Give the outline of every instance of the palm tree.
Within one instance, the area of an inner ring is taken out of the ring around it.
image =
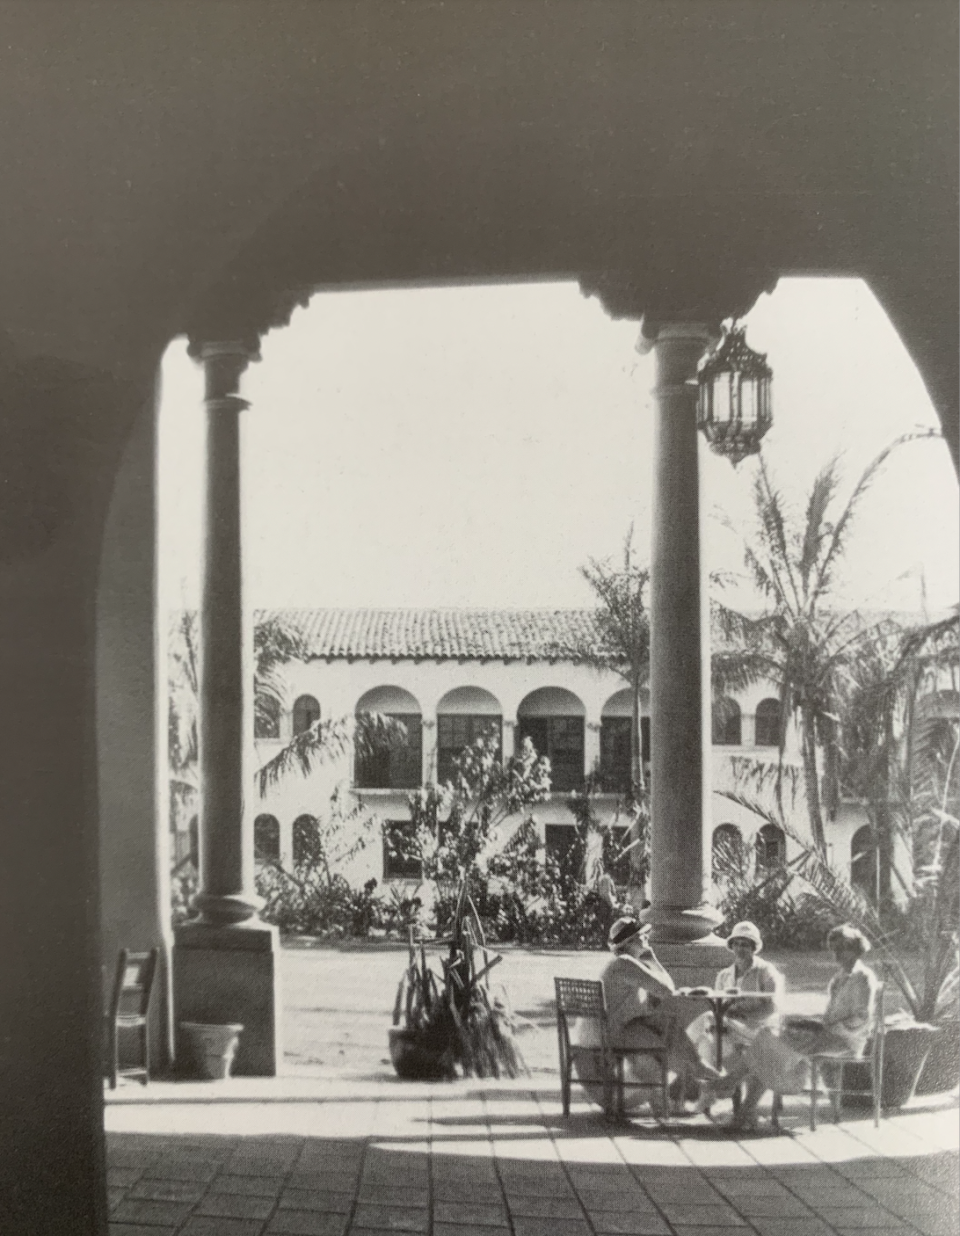
[[[761,458],[754,483],[755,537],[744,548],[744,561],[751,581],[766,605],[759,615],[742,613],[715,601],[714,616],[726,647],[713,655],[713,681],[717,691],[742,691],[760,680],[778,683],[780,710],[778,769],[782,771],[786,723],[793,716],[798,722],[809,827],[816,849],[826,853],[824,814],[833,817],[839,798],[840,745],[838,721],[844,674],[864,649],[876,641],[882,624],[866,622],[859,612],[837,604],[835,586],[858,506],[890,454],[906,440],[937,436],[934,430],[905,435],[884,448],[865,469],[839,512],[835,510],[840,481],[838,457],[831,460],[817,476],[807,499],[803,520],[794,519]],[[818,752],[822,752],[822,780]]]
[[[631,880],[639,904],[649,869],[649,796],[642,759],[641,694],[650,679],[650,619],[646,604],[646,593],[650,580],[650,571],[636,562],[633,546],[632,525],[624,539],[622,565],[618,568],[609,560],[590,559],[579,571],[595,593],[598,603],[595,615],[595,624],[599,639],[597,644],[585,644],[576,650],[577,658],[601,670],[614,669],[623,679],[631,691],[630,788],[625,806],[630,823],[629,846]]]

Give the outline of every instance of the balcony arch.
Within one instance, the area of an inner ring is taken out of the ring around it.
[[[723,866],[743,863],[745,852],[742,834],[738,826],[732,823],[722,823],[713,830],[711,852],[712,880],[722,879]]]
[[[292,713],[292,729],[294,735],[304,732],[320,718],[321,712],[319,703],[313,695],[305,694],[298,697],[294,703]]]
[[[631,689],[625,688],[608,697],[601,711],[600,750],[600,766],[601,786],[604,792],[615,793],[626,793],[630,788],[632,769],[632,735],[633,693]],[[650,761],[650,719],[648,715],[640,715],[641,760],[646,771]],[[641,694],[641,713],[648,700],[648,693],[644,690]]]
[[[567,689],[558,687],[544,687],[529,693],[518,706],[516,735],[519,746],[528,737],[539,755],[549,758],[551,765],[552,789],[561,793],[581,788],[584,780],[584,742],[586,709],[579,697]]]
[[[443,784],[454,777],[456,761],[462,752],[484,735],[491,735],[497,739],[498,751],[502,756],[502,704],[490,691],[474,686],[463,686],[448,691],[437,704],[437,782]]]
[[[280,855],[280,825],[278,820],[273,814],[263,813],[257,816],[254,821],[254,848],[255,858],[259,861],[279,861]]]
[[[728,745],[739,746],[742,741],[742,719],[740,707],[736,700],[729,697],[724,697],[715,701],[712,711],[712,741],[714,745]]]
[[[760,701],[756,708],[755,719],[755,746],[779,747],[781,739],[781,708],[780,701],[775,698],[769,697]]]
[[[384,684],[368,690],[358,700],[355,709],[358,725],[355,759],[355,784],[359,789],[412,789],[420,786],[422,779],[422,711],[418,700],[409,692],[399,686]],[[364,723],[373,713],[400,724],[404,729],[385,734]]]
[[[756,837],[756,865],[758,871],[766,871],[783,863],[786,857],[786,840],[784,832],[778,826],[771,824],[765,824],[759,830]]]

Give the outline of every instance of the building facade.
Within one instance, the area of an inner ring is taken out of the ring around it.
[[[275,716],[260,719],[255,739],[257,766],[263,766],[296,735],[316,721],[378,713],[402,722],[407,738],[401,746],[363,760],[351,753],[316,768],[308,777],[291,774],[275,784],[252,806],[257,854],[294,864],[300,851],[304,827],[328,810],[330,795],[339,787],[377,819],[368,843],[344,864],[341,873],[354,885],[372,878],[384,883],[418,883],[419,872],[394,854],[390,841],[409,821],[408,795],[420,787],[448,779],[458,753],[482,734],[494,733],[506,758],[527,739],[551,762],[553,792],[533,813],[545,853],[561,856],[574,841],[574,818],[567,804],[571,791],[582,790],[588,776],[598,788],[594,807],[605,822],[621,828],[623,796],[630,781],[631,692],[615,669],[597,669],[584,659],[584,650],[598,646],[590,610],[328,610],[275,612],[271,616],[302,631],[310,657],[283,665],[284,703]],[[723,839],[743,846],[749,859],[760,866],[788,854],[791,844],[781,831],[725,797],[722,791],[744,786],[747,765],[776,767],[779,747],[779,705],[773,684],[760,684],[714,708],[712,742],[712,819],[705,824],[711,850]],[[846,867],[864,847],[865,812],[857,804],[845,804],[828,826],[832,860]],[[798,744],[791,724],[785,737],[784,777],[801,821],[804,817]],[[649,773],[650,739],[649,696],[643,692],[641,726],[642,754]]]

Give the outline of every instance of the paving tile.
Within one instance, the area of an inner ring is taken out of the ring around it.
[[[426,1205],[429,1197],[429,1186],[426,1180],[423,1184],[409,1185],[400,1183],[372,1182],[361,1181],[358,1195],[360,1202],[368,1202],[386,1205]]]
[[[737,1236],[746,1230],[743,1228],[722,1226],[718,1227],[713,1226],[709,1227],[680,1225],[671,1229],[678,1236]]]
[[[467,1222],[463,1223],[451,1223],[442,1222],[434,1224],[433,1230],[434,1236],[509,1236],[510,1229],[506,1227],[494,1227]],[[361,1236],[360,1231],[354,1228],[351,1232],[351,1236]]]
[[[580,1198],[584,1208],[591,1212],[600,1212],[607,1213],[641,1211],[646,1212],[655,1212],[657,1208],[651,1197],[637,1186],[628,1186],[624,1188],[611,1188],[601,1193],[587,1192],[580,1192]]]
[[[280,1208],[302,1210],[317,1211],[335,1214],[348,1214],[353,1207],[353,1199],[350,1194],[336,1193],[320,1190],[289,1188],[283,1190],[279,1202]]]
[[[256,1175],[244,1176],[228,1174],[219,1174],[212,1185],[216,1192],[269,1197],[276,1197],[283,1185],[283,1178]]]
[[[817,1220],[774,1218],[757,1217],[751,1221],[761,1236],[832,1236],[831,1230],[823,1221]]]
[[[254,1195],[227,1193],[209,1193],[196,1208],[196,1214],[230,1218],[253,1219],[267,1219],[276,1204],[273,1198]]]
[[[539,1216],[550,1218],[581,1220],[583,1213],[582,1208],[574,1196],[558,1196],[525,1194],[517,1197],[508,1197],[507,1202],[511,1215],[532,1217]]]
[[[127,1191],[128,1198],[138,1198],[162,1201],[180,1202],[192,1204],[200,1200],[207,1187],[206,1183],[176,1179],[142,1178]]]
[[[117,1223],[111,1221],[108,1226],[109,1236],[173,1236],[175,1229],[171,1227],[149,1226],[137,1224]]]
[[[503,1194],[499,1183],[494,1180],[473,1183],[451,1180],[434,1181],[432,1193],[435,1200],[456,1203],[469,1199],[470,1203],[486,1205],[502,1205]]]
[[[901,1225],[893,1227],[846,1228],[837,1229],[837,1236],[914,1236],[912,1229],[908,1229]]]
[[[142,1174],[141,1169],[136,1167],[119,1167],[109,1166],[107,1172],[107,1186],[124,1188],[134,1184]]]
[[[672,1201],[663,1204],[663,1212],[672,1226],[690,1226],[745,1227],[747,1222],[730,1207],[725,1205],[688,1205]]]
[[[424,1207],[397,1206],[393,1207],[363,1204],[357,1204],[354,1220],[354,1227],[377,1228],[390,1231],[403,1231],[421,1233],[427,1233],[429,1226],[429,1211]]]
[[[519,1176],[502,1179],[503,1192],[507,1198],[534,1197],[548,1195],[571,1198],[575,1196],[572,1187],[564,1180],[558,1180],[551,1176]]]
[[[117,1207],[112,1216],[113,1221],[145,1224],[174,1225],[183,1221],[190,1212],[191,1205],[175,1202],[125,1198]]]
[[[520,1216],[514,1218],[513,1226],[516,1236],[589,1236],[591,1229],[584,1218],[578,1220]]]
[[[186,1158],[167,1158],[159,1158],[144,1171],[144,1176],[150,1178],[173,1179],[209,1183],[218,1173],[218,1165],[204,1161],[196,1161]]]
[[[832,1227],[857,1228],[876,1226],[888,1226],[896,1223],[896,1217],[889,1211],[866,1202],[863,1206],[842,1208],[826,1207],[815,1207],[819,1216]]]
[[[266,1233],[287,1233],[296,1236],[342,1236],[346,1228],[346,1216],[321,1213],[312,1211],[277,1210],[266,1229]]]
[[[315,1172],[303,1171],[299,1167],[287,1176],[287,1183],[295,1187],[332,1192],[342,1192],[352,1197],[355,1193],[358,1185],[358,1176],[339,1173]]]
[[[126,1195],[127,1189],[120,1187],[112,1187],[108,1186],[107,1193],[108,1211],[113,1212]]]
[[[177,1236],[261,1236],[264,1225],[258,1220],[233,1219],[224,1217],[204,1216],[193,1215],[184,1227],[178,1230]]]
[[[588,1216],[589,1223],[595,1232],[615,1236],[660,1236],[671,1231],[665,1220],[656,1212],[647,1212],[635,1213],[606,1211],[608,1212],[590,1212]]]
[[[501,1204],[490,1204],[436,1200],[433,1207],[434,1224],[440,1223],[451,1224],[466,1224],[487,1227],[500,1227],[508,1225],[506,1208]]]

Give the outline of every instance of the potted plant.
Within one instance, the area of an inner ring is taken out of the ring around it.
[[[503,958],[486,949],[479,920],[464,879],[458,894],[451,937],[443,942],[448,951],[439,974],[428,964],[424,941],[417,942],[410,928],[408,965],[398,987],[389,1037],[391,1058],[398,1075],[407,1080],[436,1080],[457,1077],[459,1068],[465,1076],[517,1077],[526,1070],[514,1039],[514,1020],[505,1000],[492,994],[489,973]]]

